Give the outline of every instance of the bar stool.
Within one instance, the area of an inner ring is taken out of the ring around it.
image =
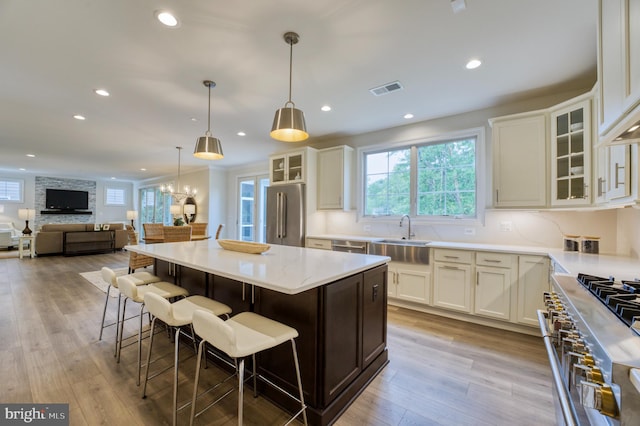
[[[177,403],[178,375],[179,349],[179,339],[181,327],[192,324],[193,313],[197,310],[202,310],[211,313],[216,316],[226,315],[227,319],[231,312],[231,308],[224,304],[209,298],[198,295],[190,296],[172,303],[158,294],[149,292],[144,295],[144,301],[147,310],[153,317],[151,324],[150,333],[149,346],[145,370],[142,397],[146,399],[146,386],[149,379],[149,372],[153,342],[155,324],[158,319],[165,323],[166,325],[175,329],[174,370],[173,399],[173,425],[177,425],[177,414],[178,410]],[[191,331],[195,350],[195,337],[193,334],[193,327],[191,326]],[[155,377],[168,369],[168,368],[154,374],[151,378]]]
[[[120,327],[118,335],[117,356],[117,362],[119,362],[121,352],[124,328],[124,321],[126,310],[127,301],[131,300],[136,303],[140,304],[140,319],[137,344],[138,349],[137,358],[137,377],[136,384],[140,385],[141,359],[142,331],[143,319],[143,313],[145,305],[144,300],[145,293],[154,293],[166,299],[181,297],[181,299],[190,295],[186,289],[170,283],[162,281],[140,286],[136,286],[135,282],[130,277],[124,276],[117,278],[119,290],[125,296],[120,323]]]
[[[111,287],[118,288],[117,276],[111,268],[103,267],[101,270],[102,279],[108,284],[102,317],[100,333],[99,334],[99,340],[101,340],[104,328],[116,325],[116,332],[115,345],[117,349],[118,334],[117,333],[120,314],[121,297],[121,293],[119,293],[118,298],[116,321],[113,323],[105,325],[106,312],[110,296],[110,291]],[[139,272],[135,272],[127,275],[137,286],[149,284],[153,282],[158,282],[162,280],[160,278],[146,271]],[[114,351],[114,356],[116,355],[116,351]]]
[[[225,321],[218,317],[208,312],[198,310],[193,315],[193,326],[196,334],[202,338],[198,348],[198,354],[190,420],[192,426],[196,415],[195,410],[203,347],[207,342],[225,353],[236,361],[236,374],[238,378],[238,425],[243,425],[244,358],[251,355],[253,359],[253,369],[254,393],[257,393],[256,382],[257,376],[255,354],[264,350],[275,347],[289,340],[291,341],[299,394],[299,399],[276,386],[276,388],[301,403],[301,408],[286,424],[290,423],[302,413],[304,424],[307,425],[307,418],[296,347],[294,339],[298,336],[297,330],[275,321],[251,312],[243,312]],[[230,391],[200,411],[197,415],[201,414],[230,393]]]

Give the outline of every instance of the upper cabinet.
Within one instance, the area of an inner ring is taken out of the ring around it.
[[[572,102],[568,104],[564,104],[551,112],[551,205],[556,206],[579,205],[591,204],[591,114],[590,97],[578,102]]]
[[[329,210],[349,210],[352,204],[351,187],[354,180],[352,175],[353,165],[353,148],[346,146],[335,147],[324,149],[318,151],[318,185],[317,189],[318,199],[318,209]]]
[[[630,126],[629,121],[635,122],[640,112],[637,108],[640,102],[640,2],[625,0],[598,0],[599,11],[598,32],[598,80],[600,91],[600,104],[598,122],[599,134],[602,142],[610,142]]]
[[[274,155],[270,156],[270,178],[271,184],[298,183],[308,183],[310,177],[315,180],[316,160],[316,149],[306,147],[302,149]]]
[[[489,120],[492,127],[493,157],[493,182],[494,186],[493,203],[495,207],[544,207],[546,203],[547,171],[546,164],[546,111],[538,111],[530,113],[501,117]]]

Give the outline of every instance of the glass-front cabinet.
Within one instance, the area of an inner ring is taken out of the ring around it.
[[[270,176],[271,184],[296,183],[307,183],[310,173],[315,174],[315,163],[316,159],[315,154],[316,150],[308,147],[302,149],[281,154],[277,154],[270,156]]]
[[[589,204],[591,200],[591,112],[590,99],[568,105],[562,108],[552,111],[551,115],[552,183],[551,192],[552,196],[551,203],[556,206]]]

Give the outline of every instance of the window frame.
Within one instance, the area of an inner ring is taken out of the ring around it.
[[[484,223],[486,204],[486,152],[485,127],[477,127],[426,137],[400,141],[392,143],[385,143],[360,147],[357,151],[357,177],[358,193],[357,222],[384,223],[384,222],[395,223],[400,219],[401,215],[387,215],[373,216],[364,214],[366,189],[366,167],[365,163],[366,155],[408,148],[416,152],[411,158],[411,166],[410,195],[411,199],[410,210],[410,215],[414,223],[442,224],[463,224],[467,225]],[[417,210],[417,148],[421,146],[456,141],[475,138],[476,196],[476,212],[475,217],[443,216],[436,216],[416,215]]]
[[[0,203],[24,203],[25,182],[24,179],[5,177],[0,177],[0,182],[6,182],[17,183],[19,186],[18,193],[19,191],[19,200],[0,200]]]
[[[125,187],[118,186],[114,185],[105,185],[104,190],[104,206],[122,207],[127,205],[127,191]],[[115,203],[109,202],[109,191],[122,191],[122,203]]]

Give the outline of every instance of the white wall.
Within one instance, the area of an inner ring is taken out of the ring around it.
[[[126,222],[126,211],[133,209],[134,203],[134,184],[130,182],[107,180],[96,180],[96,204],[93,219],[94,223],[103,223]],[[35,174],[2,172],[0,176],[8,178],[19,179],[24,180],[24,200],[22,203],[16,202],[0,201],[4,211],[0,213],[0,222],[13,222],[15,227],[18,229],[24,228],[24,221],[18,218],[18,209],[27,208],[36,208],[35,191]],[[126,202],[125,206],[105,206],[104,190],[106,186],[113,187],[117,187],[125,189]],[[37,230],[35,221],[30,223],[31,230]],[[48,223],[43,218],[40,224]],[[46,176],[55,178],[57,176]],[[75,179],[73,178],[62,178],[65,179]]]
[[[615,209],[618,221],[617,233],[618,245],[617,249],[619,254],[630,256],[637,259],[640,258],[640,209],[628,207],[623,209]],[[640,277],[640,267],[639,269],[639,279]]]

